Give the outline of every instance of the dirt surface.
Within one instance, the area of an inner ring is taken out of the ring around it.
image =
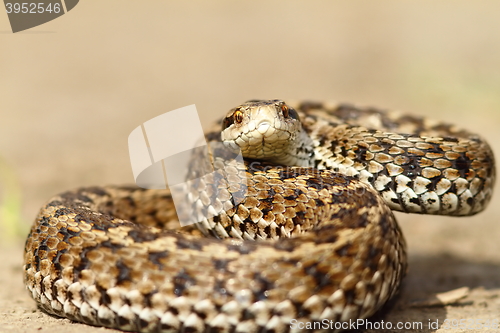
[[[228,109],[248,99],[261,98],[336,100],[403,110],[453,122],[485,136],[500,157],[500,19],[500,3],[493,1],[357,1],[327,2],[313,1],[191,2],[90,0],[80,2],[71,12],[55,20],[25,32],[11,34],[6,14],[0,14],[0,192],[0,332],[103,332],[112,330],[91,327],[51,317],[38,310],[22,285],[22,246],[30,224],[40,206],[55,193],[78,186],[133,183],[127,148],[127,135],[141,123],[167,111],[195,103],[205,127]],[[460,332],[466,329],[444,329],[455,320],[467,319],[466,324],[474,323],[477,332],[500,331],[484,327],[488,320],[500,320],[500,200],[497,192],[487,210],[474,217],[454,218],[396,214],[408,241],[410,269],[399,298],[372,321],[376,327],[369,332]],[[412,306],[439,293],[461,287],[470,288],[465,297],[448,306]],[[383,322],[421,323],[421,328],[402,330],[380,328]]]

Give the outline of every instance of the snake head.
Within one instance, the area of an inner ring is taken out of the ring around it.
[[[303,137],[303,129],[297,111],[282,100],[250,100],[235,108],[231,109],[223,120],[221,138],[225,146],[236,152],[240,151],[245,158],[249,158],[270,161],[277,164],[307,166],[297,160],[297,156],[306,142]]]

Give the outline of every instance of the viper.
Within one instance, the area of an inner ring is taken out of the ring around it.
[[[39,307],[50,314],[93,325],[142,332],[290,332],[300,326],[290,323],[320,323],[323,319],[340,322],[371,316],[396,294],[407,269],[406,244],[392,210],[412,213],[465,216],[484,210],[490,200],[495,179],[494,157],[490,146],[479,136],[449,124],[391,111],[340,104],[304,102],[293,105],[280,100],[251,100],[231,109],[222,120],[222,128],[206,134],[207,142],[220,144],[194,157],[188,172],[190,186],[185,189],[186,210],[176,212],[170,190],[151,190],[128,186],[106,186],[77,189],[55,196],[41,208],[26,242],[24,258],[24,282]],[[177,213],[194,217],[193,224],[180,228]],[[203,175],[199,160],[215,166],[213,174]],[[233,155],[241,152],[245,159],[244,164],[234,163]]]

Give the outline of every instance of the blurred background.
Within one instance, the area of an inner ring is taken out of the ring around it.
[[[0,313],[9,314],[2,325],[19,329],[20,320],[25,331],[37,329],[56,331],[62,323],[38,312],[22,286],[22,246],[30,225],[40,206],[54,194],[78,186],[133,183],[126,138],[134,128],[157,115],[186,105],[195,104],[206,129],[229,109],[248,99],[322,100],[348,102],[405,111],[452,122],[484,136],[500,157],[500,3],[496,1],[441,0],[437,1],[290,1],[203,1],[82,1],[70,12],[57,19],[26,31],[13,34],[6,14],[0,14],[0,261],[8,274],[0,274],[0,283],[11,287],[0,288]],[[408,305],[412,301],[430,294],[464,286],[473,288],[466,301],[472,312],[462,313],[455,307],[432,310],[431,320],[462,316],[487,318],[500,311],[500,228],[498,223],[500,207],[497,193],[487,211],[474,217],[454,218],[396,214],[408,239],[411,269],[399,302],[388,314],[400,313],[403,318],[429,318]],[[41,327],[41,320],[50,320]]]

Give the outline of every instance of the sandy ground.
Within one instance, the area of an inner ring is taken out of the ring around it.
[[[111,330],[91,327],[51,317],[38,310],[22,285],[22,246],[30,224],[38,208],[53,194],[76,186],[133,183],[127,148],[127,137],[131,130],[150,118],[185,105],[196,104],[203,124],[207,126],[231,107],[247,99],[262,98],[337,100],[404,110],[454,122],[482,134],[493,145],[496,155],[500,157],[500,36],[499,3],[495,1],[346,1],[332,2],[308,1],[196,2],[184,3],[169,1],[128,2],[115,0],[88,0],[58,19],[23,33],[11,34],[6,14],[0,14],[0,192],[0,232],[0,332],[102,332]],[[399,298],[373,322],[420,322],[423,327],[409,332],[448,332],[443,325],[457,319],[471,319],[479,332],[491,332],[483,326],[489,320],[500,320],[500,227],[498,222],[500,204],[498,192],[487,210],[474,217],[454,218],[397,214],[407,239],[410,257],[410,270]],[[451,306],[414,307],[415,302],[460,287],[471,288],[465,297]],[[406,331],[373,329],[372,332]]]

